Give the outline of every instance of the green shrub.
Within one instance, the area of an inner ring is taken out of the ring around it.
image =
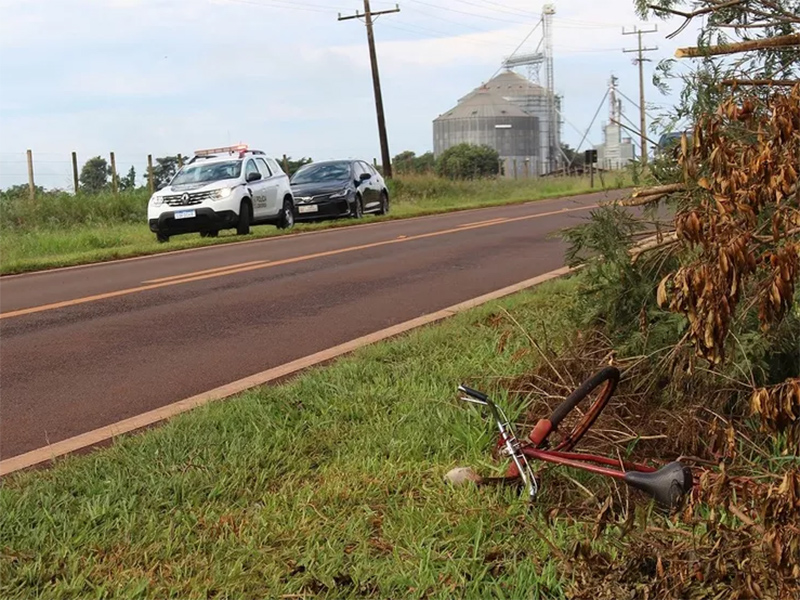
[[[497,151],[486,145],[479,146],[463,143],[447,149],[439,158],[436,163],[437,175],[452,179],[476,179],[496,176],[499,171],[499,155]]]

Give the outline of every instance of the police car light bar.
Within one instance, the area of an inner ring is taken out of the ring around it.
[[[248,146],[245,144],[241,144],[234,146],[224,147],[207,149],[195,150],[195,156],[209,156],[217,154],[228,153],[242,153],[248,151]]]

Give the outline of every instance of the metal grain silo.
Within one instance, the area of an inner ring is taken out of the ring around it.
[[[517,176],[540,175],[548,172],[548,137],[549,127],[553,127],[556,134],[556,147],[560,147],[560,127],[558,122],[550,124],[548,117],[547,90],[512,71],[505,71],[462,98],[454,108],[435,119],[433,123],[434,137],[434,152],[437,157],[447,148],[461,143],[486,144],[496,149],[505,163],[506,176],[514,176],[513,167],[515,160],[517,165]]]

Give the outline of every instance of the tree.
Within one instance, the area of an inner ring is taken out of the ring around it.
[[[136,174],[134,166],[131,166],[126,176],[120,178],[118,183],[120,191],[131,190],[135,189],[136,185]]]
[[[668,120],[689,120],[689,134],[682,134],[670,169],[652,165],[646,173],[648,187],[635,192],[623,205],[655,208],[666,202],[665,221],[650,209],[642,220],[615,206],[595,210],[589,223],[566,234],[572,245],[567,257],[571,264],[588,263],[587,275],[594,285],[586,311],[602,309],[604,323],[613,322],[615,335],[639,340],[635,352],[650,356],[653,342],[670,354],[658,364],[662,371],[693,373],[697,367],[723,372],[726,386],[735,380],[743,391],[765,385],[762,395],[779,394],[788,375],[800,373],[797,350],[800,345],[800,318],[796,292],[800,278],[800,86],[800,0],[694,1],[659,0],[656,5],[640,4],[643,19],[651,8],[657,15],[680,15],[688,21],[703,16],[697,46],[677,52],[692,64],[679,78],[683,84],[680,102]],[[740,394],[726,403],[726,410],[750,411],[749,398]],[[795,412],[778,429],[800,422],[800,396],[794,404],[786,400],[783,405]],[[644,232],[653,236],[644,249],[628,253]],[[791,425],[793,443],[800,448],[800,425]],[[776,45],[797,35],[795,46]],[[662,76],[670,76],[670,63],[662,66]],[[778,404],[765,410],[780,415]],[[676,385],[669,392],[681,393]]]
[[[0,190],[0,198],[17,199],[27,199],[30,194],[30,190],[28,184],[16,184],[4,190]],[[38,197],[46,193],[45,187],[35,185],[35,195]]]
[[[404,151],[393,157],[392,162],[393,168],[397,174],[406,174],[416,172],[415,166],[416,154],[412,151]]]
[[[153,179],[155,188],[158,189],[168,184],[179,168],[179,160],[177,155],[175,156],[169,156],[158,158],[156,158],[156,165],[153,166]]]
[[[754,93],[762,98],[768,96],[773,83],[788,87],[800,77],[800,0],[749,0],[720,2],[716,0],[634,0],[641,18],[646,19],[651,15],[661,18],[683,17],[685,21],[675,33],[680,31],[693,20],[703,20],[698,36],[696,47],[679,49],[675,56],[684,59],[694,56],[691,67],[678,76],[674,74],[675,59],[663,60],[658,66],[654,82],[664,92],[669,91],[669,79],[679,79],[683,84],[680,101],[675,110],[661,118],[668,129],[680,120],[693,124],[704,115],[713,114],[717,107],[729,98]]]
[[[434,153],[429,151],[419,156],[415,159],[415,168],[417,173],[429,173],[435,171],[435,160]]]
[[[291,157],[287,157],[286,161],[286,165],[280,164],[284,168],[288,168],[288,173],[287,173],[290,177],[300,169],[304,165],[312,163],[313,161],[310,157],[306,158],[301,158],[297,160],[292,159]]]
[[[441,156],[437,163],[437,173],[441,176],[453,179],[471,179],[496,176],[499,171],[499,155],[496,150],[486,145],[479,146],[463,143],[447,149]]]
[[[98,193],[108,187],[108,178],[111,174],[111,170],[106,160],[98,155],[88,160],[83,166],[79,179],[82,191],[89,193]]]
[[[435,160],[432,152],[428,152],[422,155],[418,156],[412,151],[404,151],[394,157],[392,163],[395,170],[398,174],[420,174],[433,171],[435,168]]]

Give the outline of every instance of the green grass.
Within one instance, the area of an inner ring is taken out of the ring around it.
[[[233,231],[222,232],[217,239],[200,238],[197,234],[176,236],[167,244],[158,244],[146,224],[146,206],[149,195],[145,192],[137,191],[115,197],[109,193],[92,196],[46,193],[32,203],[26,198],[11,198],[0,193],[0,274],[9,274],[152,254],[181,249],[289,234],[296,232],[352,225],[357,222],[348,219],[300,225],[287,233],[270,226],[256,226],[249,237],[235,236]],[[389,217],[366,217],[363,222],[413,217],[457,210],[523,202],[590,192],[588,178],[564,178],[529,180],[488,180],[455,182],[431,176],[406,176],[391,181],[392,208]],[[628,184],[627,179],[621,176],[608,183],[621,187]]]
[[[451,467],[468,464],[490,474],[492,429],[475,408],[457,401],[456,387],[461,381],[497,393],[501,378],[516,376],[532,368],[532,358],[519,358],[517,351],[531,346],[525,334],[513,325],[498,327],[491,317],[508,308],[531,335],[559,347],[574,331],[568,312],[574,298],[575,280],[559,280],[455,317],[443,323],[362,350],[326,368],[315,369],[282,386],[262,388],[179,417],[143,434],[123,437],[110,448],[61,460],[51,469],[6,477],[0,489],[0,590],[1,598],[268,598],[293,597],[362,598],[563,598],[564,572],[557,567],[548,544],[531,527],[536,523],[557,547],[569,548],[579,527],[565,520],[552,527],[509,489],[446,486],[441,478]]]

